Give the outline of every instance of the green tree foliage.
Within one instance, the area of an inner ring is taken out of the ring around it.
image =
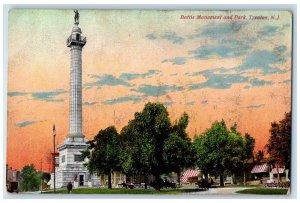
[[[175,122],[175,123],[172,127],[172,133],[171,133],[169,138],[165,141],[164,146],[163,152],[164,159],[170,171],[178,173],[177,174],[177,180],[180,185],[180,179],[182,170],[189,167],[193,166],[196,159],[196,152],[193,145],[192,145],[191,141],[186,132],[186,129],[188,125],[189,119],[188,114],[184,112],[180,119],[179,118],[179,122]]]
[[[241,133],[237,132],[237,125],[232,126],[230,130],[227,127],[223,119],[221,122],[214,122],[211,127],[205,131],[202,135],[198,136],[194,139],[194,145],[196,149],[197,157],[196,165],[207,175],[208,173],[220,176],[220,185],[224,187],[224,176],[225,172],[228,174],[235,174],[240,173],[243,167],[245,160],[253,154],[254,140],[250,135],[246,135],[245,140],[242,136]]]
[[[177,180],[180,185],[180,179],[182,170],[189,167],[193,166],[196,159],[196,152],[190,140],[181,138],[177,133],[172,133],[168,139],[166,141],[164,145],[164,158],[166,162],[166,164],[170,171],[178,173],[177,174]]]
[[[248,160],[253,159],[254,157],[253,150],[254,152],[255,143],[255,139],[248,133],[246,133],[244,138],[245,146],[245,159]]]
[[[20,182],[21,190],[24,191],[38,191],[40,186],[41,180],[41,178],[40,173],[37,172],[33,164],[24,166],[21,172],[21,177]]]
[[[255,145],[255,139],[248,133],[246,133],[244,137],[244,154],[243,171],[244,181],[244,185],[246,185],[246,174],[247,168],[249,171],[249,167],[251,167],[253,166],[247,163],[252,159],[252,164],[254,161],[254,155],[253,153]]]
[[[122,152],[121,159],[123,171],[127,174],[141,174],[145,175],[152,174],[158,179],[160,175],[167,171],[167,167],[165,162],[163,158],[163,147],[165,142],[168,138],[171,131],[171,125],[168,113],[166,107],[159,103],[152,103],[148,102],[145,106],[142,112],[136,112],[133,120],[130,120],[127,126],[124,127],[121,132],[122,142]]]
[[[46,180],[46,182],[50,182],[48,181],[52,178],[51,177],[50,173],[42,172],[42,180]]]
[[[255,155],[255,161],[256,163],[260,163],[264,158],[264,151],[262,150],[258,150],[256,154]]]
[[[112,188],[111,181],[111,173],[114,171],[120,170],[120,164],[119,155],[120,149],[119,136],[117,130],[113,125],[103,130],[100,130],[98,134],[94,138],[93,140],[89,141],[89,148],[85,151],[82,152],[82,156],[89,159],[85,165],[91,173],[104,174],[108,175],[108,188]]]
[[[270,155],[270,158],[275,161],[278,165],[283,165],[287,168],[285,169],[290,169],[291,151],[291,112],[287,113],[285,113],[285,115],[284,119],[278,122],[272,122],[271,125],[270,131],[271,135],[266,146],[267,150],[267,151]]]

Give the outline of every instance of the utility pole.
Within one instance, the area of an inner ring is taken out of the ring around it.
[[[55,189],[56,191],[55,185],[55,181],[56,183],[55,178],[55,165],[56,167],[55,160],[55,139],[56,135],[55,124],[53,126],[53,168],[54,174],[53,172],[54,182],[54,193],[56,192]]]
[[[40,169],[41,175],[41,194],[43,190],[43,185],[42,187],[43,183],[43,180],[42,175],[43,177],[42,165],[43,163],[41,158],[41,163],[40,161],[41,165]]]

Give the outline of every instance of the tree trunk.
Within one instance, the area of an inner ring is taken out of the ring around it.
[[[148,176],[146,174],[144,179],[145,185],[145,189],[147,189],[148,181]]]
[[[208,180],[208,173],[205,173],[204,176],[204,178],[207,182]]]
[[[277,173],[277,177],[279,183],[280,181],[280,177],[278,164],[276,164]]]
[[[221,172],[220,177],[220,186],[223,187],[224,187],[224,183],[223,174]]]
[[[156,174],[155,177],[155,181],[158,183],[160,179],[160,175],[158,174]]]
[[[181,173],[180,169],[177,173],[177,181],[179,186],[181,186]]]
[[[160,190],[162,186],[161,184],[162,184],[160,179],[160,175],[158,174],[156,174],[155,177],[156,182],[155,185],[156,183],[156,188],[155,189],[159,191],[160,191]]]
[[[245,169],[243,173],[244,179],[244,187],[246,184],[246,176]]]
[[[112,188],[111,179],[111,172],[109,172],[108,175],[108,188],[111,189]]]

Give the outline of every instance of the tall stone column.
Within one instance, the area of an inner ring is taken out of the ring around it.
[[[70,94],[69,125],[69,137],[85,137],[82,133],[82,49],[86,42],[86,37],[83,36],[80,27],[78,26],[79,22],[75,22],[72,32],[67,41],[67,46],[70,47],[71,55],[70,79]]]

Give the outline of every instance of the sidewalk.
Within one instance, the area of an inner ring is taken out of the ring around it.
[[[192,195],[231,195],[235,194],[236,195],[240,195],[237,193],[236,192],[240,190],[248,189],[251,187],[247,188],[249,187],[225,187],[223,188],[210,188],[209,190],[196,192],[187,193],[185,194]]]

